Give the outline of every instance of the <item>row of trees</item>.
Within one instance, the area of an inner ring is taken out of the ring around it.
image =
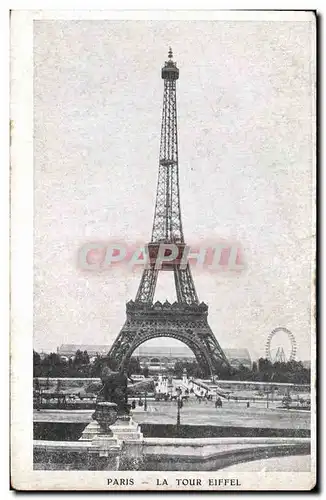
[[[67,360],[61,357],[56,353],[51,353],[41,358],[40,353],[33,351],[33,377],[60,378],[70,377],[73,378],[95,377],[99,377],[101,373],[104,364],[108,364],[112,370],[117,370],[117,363],[105,356],[101,356],[97,355],[93,361],[91,362],[87,351],[83,351],[77,350],[74,356]],[[142,374],[146,377],[150,376],[148,367],[141,368],[138,358],[131,358],[128,368],[128,375],[135,374]]]
[[[114,360],[97,355],[91,363],[88,352],[77,350],[75,356],[69,360],[65,360],[55,353],[48,354],[43,358],[35,351],[33,351],[33,367],[34,377],[99,377],[105,362],[114,370],[118,369]],[[240,365],[238,369],[229,370],[225,369],[220,372],[219,378],[226,380],[243,380],[269,382],[289,383],[306,384],[310,384],[310,369],[305,368],[301,362],[295,361],[291,361],[283,363],[271,363],[268,359],[260,358],[257,363],[254,362],[251,368]],[[197,362],[195,360],[191,362],[187,361],[183,362],[179,361],[175,363],[171,374],[179,378],[181,378],[185,368],[189,377],[200,378],[205,378],[205,374],[201,370]],[[138,358],[132,357],[128,367],[128,375],[137,374],[143,374],[146,378],[150,374],[147,366],[142,368]]]
[[[66,360],[62,358],[56,353],[51,353],[42,358],[39,353],[33,350],[33,373],[34,377],[89,377],[94,376],[93,371],[95,367],[93,363],[91,365],[88,353],[85,351],[83,352],[78,350],[73,359]]]
[[[223,380],[230,380],[285,383],[310,384],[310,369],[305,368],[301,362],[297,361],[292,361],[281,363],[280,362],[272,363],[268,359],[260,358],[258,361],[253,363],[251,368],[241,365],[236,369],[234,368],[230,370],[222,368],[219,374],[219,378]],[[205,378],[205,374],[201,370],[196,361],[192,362],[176,362],[172,373],[180,379],[185,368],[189,376],[196,378]]]
[[[182,378],[183,373],[185,368],[187,373],[188,377],[199,378],[204,378],[204,374],[200,368],[197,362],[195,360],[193,361],[183,361],[185,362],[178,361],[174,364],[173,371],[173,375],[177,377],[178,378]]]

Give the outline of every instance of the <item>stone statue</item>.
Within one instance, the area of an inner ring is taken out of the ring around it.
[[[128,393],[127,395],[128,377],[122,372],[115,372],[111,370],[108,366],[104,366],[101,373],[101,379],[103,386],[101,390],[98,395],[98,401],[102,400],[102,401],[114,403],[117,405],[118,415],[129,415],[130,405],[128,405]]]
[[[145,379],[139,382],[135,382],[122,371],[112,371],[108,365],[103,366],[100,377],[102,383],[98,382],[93,382],[87,385],[83,391],[80,391],[80,395],[86,396],[91,393],[95,395],[97,394],[97,403],[115,403],[119,415],[128,415],[130,410],[130,406],[128,403],[128,395],[135,397],[142,393],[144,394],[155,391],[155,385],[153,379]]]

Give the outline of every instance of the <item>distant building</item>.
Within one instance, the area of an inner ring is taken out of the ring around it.
[[[86,350],[90,358],[97,355],[104,356],[108,354],[110,346],[106,345],[83,345],[67,344],[63,344],[57,349],[57,353],[59,356],[69,358],[75,355],[77,350],[84,352]]]
[[[182,344],[175,346],[162,345],[154,346],[145,343],[135,350],[132,357],[138,357],[141,367],[147,366],[152,371],[165,371],[173,367],[177,361],[184,362],[188,361],[191,362],[195,360],[194,354],[187,346]],[[62,357],[68,358],[74,356],[77,350],[86,351],[91,359],[97,355],[104,356],[108,354],[111,346],[107,345],[85,345],[63,344],[57,350],[58,354]],[[251,358],[248,350],[243,348],[226,348],[224,352],[232,366],[236,368],[242,365],[250,369],[252,366]]]
[[[141,367],[147,366],[152,371],[158,371],[163,372],[174,367],[175,363],[178,361],[184,362],[188,361],[191,362],[195,360],[195,357],[192,351],[186,346],[181,344],[176,346],[155,346],[143,344],[133,353],[133,356],[138,358]]]
[[[224,352],[229,361],[230,365],[235,368],[239,368],[241,365],[249,369],[253,368],[252,367],[252,362],[248,349],[242,348],[226,348],[228,349],[224,349]]]

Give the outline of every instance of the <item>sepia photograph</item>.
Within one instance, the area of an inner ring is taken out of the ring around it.
[[[315,303],[316,91],[316,15],[308,11],[109,11],[14,11],[11,19],[12,95],[12,303],[12,482],[17,490],[146,490],[175,491],[311,490],[316,482],[316,307]],[[23,290],[17,278],[21,267],[27,275],[28,286]]]

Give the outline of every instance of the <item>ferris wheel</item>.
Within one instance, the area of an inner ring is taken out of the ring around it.
[[[268,335],[266,345],[266,358],[273,363],[278,362],[284,362],[291,361],[295,360],[297,347],[295,337],[290,330],[283,327],[277,327]],[[286,353],[284,343],[284,337],[287,337],[289,346]],[[283,340],[280,338],[283,337]]]

